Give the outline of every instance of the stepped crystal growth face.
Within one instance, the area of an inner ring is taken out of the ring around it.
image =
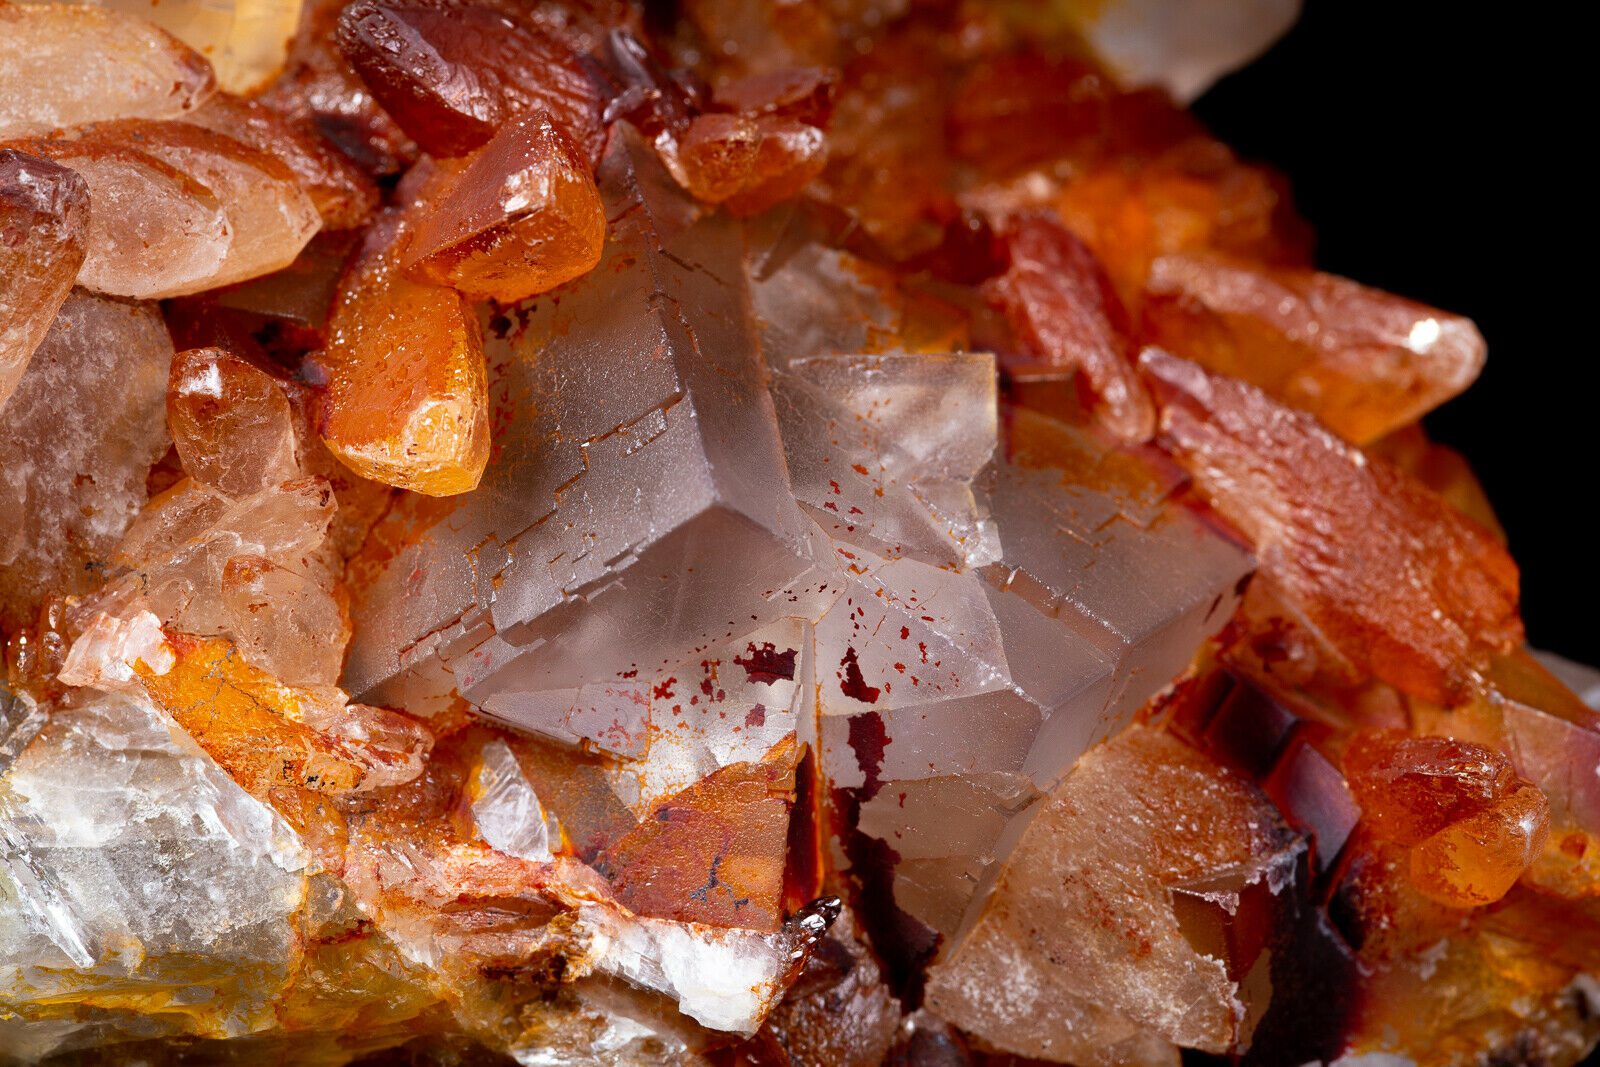
[[[1424,436],[1417,419],[1472,384],[1486,348],[1469,320],[1316,271],[1280,181],[1210,138],[1179,106],[1293,22],[1292,0],[987,3],[428,0],[0,3],[0,826],[0,1064],[143,1064],[1072,1065],[1577,1063],[1600,1034],[1600,717],[1523,646],[1516,566],[1471,470]]]

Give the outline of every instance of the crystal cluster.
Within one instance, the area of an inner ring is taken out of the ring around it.
[[[1316,271],[1280,181],[1231,155],[1178,106],[1292,22],[1293,1],[1016,4],[689,0],[677,5],[446,0],[116,0],[0,4],[0,852],[0,1064],[951,1065],[1391,1064],[1576,1063],[1600,1036],[1600,716],[1523,645],[1516,565],[1471,469],[1425,436],[1417,419],[1472,384],[1486,348],[1469,320]]]

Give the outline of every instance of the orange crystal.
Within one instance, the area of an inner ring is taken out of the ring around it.
[[[640,914],[718,925],[774,930],[782,920],[781,902],[788,827],[799,752],[792,741],[781,742],[759,762],[731,763],[660,803],[636,828],[605,850],[596,865],[609,876],[619,900]]]
[[[1155,411],[1129,357],[1125,315],[1099,263],[1085,245],[1048,215],[1032,214],[1005,220],[999,237],[1009,263],[1004,274],[985,285],[989,301],[1005,314],[1025,351],[1046,371],[1064,375],[1081,371],[1080,380],[1102,425],[1123,440],[1146,441],[1155,429]],[[1022,374],[1033,372],[1032,367],[1022,367]]]
[[[1255,544],[1264,577],[1334,647],[1362,669],[1400,689],[1439,703],[1457,702],[1474,688],[1476,666],[1521,641],[1517,567],[1494,536],[1383,460],[1369,457],[1332,435],[1311,416],[1279,404],[1251,385],[1217,375],[1156,349],[1146,349],[1139,364],[1157,387],[1163,438],[1219,512],[1236,524]]]
[[[1274,269],[1219,255],[1166,255],[1154,261],[1145,284],[1142,331],[1144,340],[1200,363],[1213,371],[1249,381],[1280,400],[1313,414],[1346,439],[1362,446],[1412,421],[1464,390],[1477,377],[1485,358],[1484,340],[1470,321],[1327,274],[1305,270]]]
[[[453,176],[441,180],[426,211],[417,218],[403,257],[403,268],[414,278],[453,288],[474,299],[495,299],[507,304],[550,289],[589,272],[599,261],[605,237],[605,214],[595,182],[547,114],[538,111],[508,123]]]
[[[191,349],[177,354],[172,364],[167,403],[169,426],[185,470],[197,480],[229,496],[243,496],[277,486],[298,476],[290,404],[281,387],[268,373],[221,349]]]
[[[424,150],[439,156],[460,156],[488,142],[504,125],[520,115],[536,110],[547,111],[589,164],[598,159],[604,136],[599,90],[571,48],[560,39],[513,16],[514,7],[464,0],[358,0],[340,15],[338,37],[341,50],[380,103]]]
[[[1549,821],[1549,804],[1537,788],[1515,774],[1507,757],[1483,746],[1447,738],[1370,734],[1357,737],[1345,754],[1344,768],[1371,832],[1409,848],[1409,876],[1417,889],[1433,900],[1453,907],[1473,907],[1500,900],[1530,865],[1543,846]]]
[[[327,375],[327,392],[320,434],[330,450],[356,473],[371,479],[437,497],[461,493],[477,487],[489,455],[487,380],[478,321],[461,295],[450,289],[416,282],[400,273],[398,259],[403,233],[398,215],[391,214],[376,221],[342,281],[331,318],[322,365]]]
[[[785,117],[713,113],[694,118],[681,140],[677,154],[690,192],[707,203],[725,203],[734,215],[753,215],[794,196],[822,172],[827,160],[827,143],[820,128]]]

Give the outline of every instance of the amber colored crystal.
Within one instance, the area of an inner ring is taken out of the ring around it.
[[[488,398],[482,343],[477,321],[462,296],[452,290],[411,281],[399,271],[400,219],[392,214],[376,221],[341,283],[330,324],[328,346],[321,361],[328,381],[321,433],[330,450],[361,476],[431,495],[450,495],[474,489],[482,475],[489,453]]]
[[[1371,734],[1358,736],[1346,751],[1343,767],[1363,812],[1364,823],[1373,833],[1410,849],[1409,874],[1419,891],[1444,905],[1468,907],[1491,903],[1503,896],[1532,862],[1544,844],[1550,807],[1539,789],[1516,775],[1505,755],[1476,744],[1445,738]]]
[[[1506,540],[1505,532],[1493,508],[1486,491],[1464,456],[1450,448],[1430,440],[1420,424],[1413,424],[1388,435],[1363,448],[1368,454],[1384,458],[1438,494],[1454,507],[1493,533],[1503,544]]]
[[[1305,259],[1304,237],[1288,215],[1286,197],[1272,177],[1262,170],[1239,163],[1223,145],[1197,139],[1137,167],[1120,162],[1101,164],[1063,184],[1051,204],[1059,213],[1061,222],[1086,242],[1103,263],[1127,305],[1136,308],[1152,263],[1160,256],[1183,252],[1212,250],[1276,262],[1296,263]]]
[[[179,116],[201,105],[217,88],[212,69],[205,59],[160,28],[123,12],[92,5],[8,3],[0,7],[0,139],[41,133],[95,121],[124,118],[162,119]]]
[[[285,687],[270,675],[247,663],[227,641],[167,634],[173,662],[164,670],[141,659],[132,665],[149,694],[183,726],[232,777],[258,798],[271,802],[277,790],[286,788],[336,794],[405,782],[416,776],[432,740],[428,733],[405,715],[346,703],[329,695]]]
[[[1483,365],[1486,346],[1471,321],[1320,272],[1271,268],[1214,255],[1174,255],[1156,259],[1145,284],[1142,331],[1144,340],[1196,361],[1216,372],[1248,380],[1275,397],[1312,414],[1347,439],[1362,446],[1416,419],[1469,386]]]
[[[508,15],[503,7],[471,0],[360,0],[346,8],[339,21],[338,42],[345,57],[370,87],[378,101],[425,151],[440,156],[460,156],[488,142],[504,124],[521,114],[538,109],[548,113],[591,165],[599,156],[603,135],[600,92],[571,49],[561,40]]]
[[[279,71],[286,61],[289,42],[295,33],[302,10],[302,0],[105,0],[104,5],[153,22],[204,55],[216,72],[218,82],[227,92],[246,93],[259,89]]]
[[[1472,688],[1474,667],[1492,651],[1508,649],[1521,640],[1516,566],[1494,536],[1383,460],[1369,457],[1333,436],[1312,417],[1279,404],[1248,384],[1219,376],[1155,349],[1146,349],[1139,364],[1157,386],[1163,437],[1216,507],[1254,541],[1264,575],[1334,647],[1366,671],[1403,690],[1441,703],[1456,702]]]
[[[1005,314],[1032,364],[1018,367],[1018,373],[1067,375],[1076,372],[1102,425],[1123,440],[1146,441],[1155,430],[1155,410],[1132,365],[1125,314],[1093,252],[1055,220],[1041,213],[1007,219],[999,232],[1007,263],[1005,272],[985,286],[989,301]]]
[[[5,407],[72,286],[86,255],[89,199],[84,179],[66,167],[10,149],[0,149],[0,410]]]
[[[239,141],[271,157],[288,169],[313,202],[327,229],[349,229],[363,224],[370,216],[378,201],[378,191],[373,182],[340,154],[329,148],[322,140],[296,127],[274,110],[259,102],[220,93],[187,116],[187,120]]]
[[[689,190],[699,199],[712,203],[725,203],[734,215],[753,215],[796,195],[822,171],[827,161],[827,144],[821,130],[798,120],[780,117],[710,113],[692,120],[678,147],[678,156]]]
[[[605,235],[605,213],[594,181],[561,132],[542,111],[520,117],[506,125],[458,171],[435,188],[428,207],[416,220],[402,260],[405,271],[417,278],[456,289],[469,297],[510,303],[547,290],[588,272],[599,262]]]
[[[607,849],[596,863],[608,876],[620,900],[639,914],[719,925],[771,930],[780,924],[785,853],[798,752],[792,742],[782,742],[759,762],[731,763],[662,802],[636,828]]]
[[[168,423],[185,470],[198,481],[230,496],[243,496],[273,487],[298,476],[290,406],[283,390],[270,375],[242,359],[219,349],[194,349],[178,353],[173,360],[167,398]]]
[[[367,86],[343,58],[332,37],[345,4],[339,0],[305,0],[301,26],[291,49],[290,61],[280,76],[255,99],[279,112],[305,135],[322,138],[364,172],[376,177],[395,175],[416,161],[418,148],[375,100]]]
[[[809,67],[789,67],[758,72],[717,85],[712,93],[715,103],[726,110],[747,115],[775,115],[796,120],[814,126],[823,127],[831,116],[837,87],[837,72],[827,68]]]

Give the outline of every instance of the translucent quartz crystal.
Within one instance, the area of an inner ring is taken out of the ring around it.
[[[1155,411],[1131,364],[1126,318],[1103,270],[1083,243],[1048,215],[1029,215],[1007,220],[1001,232],[1007,263],[1006,272],[986,285],[987,296],[1006,315],[1023,348],[1038,366],[1020,367],[1024,374],[1052,373],[1063,377],[1077,371],[1104,427],[1129,442],[1147,440],[1155,430]]]
[[[112,9],[159,26],[203,55],[209,62],[223,91],[244,94],[262,88],[286,63],[289,41],[294,35],[301,15],[302,0],[110,0],[73,0]]]
[[[1325,640],[1365,671],[1403,690],[1438,703],[1449,703],[1464,692],[1472,665],[1520,640],[1516,566],[1491,534],[1382,460],[1368,457],[1333,436],[1310,416],[1281,406],[1250,385],[1220,377],[1152,348],[1141,356],[1141,366],[1158,384],[1164,438],[1217,508],[1254,541],[1265,578]]]
[[[87,257],[78,277],[81,285],[103,292],[153,299],[203,289],[217,276],[232,244],[233,230],[224,205],[212,190],[184,172],[125,142],[107,143],[90,138],[28,142],[25,147],[79,173],[89,186],[91,203]],[[123,210],[93,211],[95,202],[117,205]]]
[[[186,120],[241,142],[269,156],[288,169],[315,206],[326,229],[348,229],[365,223],[376,206],[379,192],[373,182],[340,153],[329,147],[325,141],[295,126],[272,109],[256,101],[221,93],[185,116]]]
[[[553,35],[513,16],[509,8],[470,0],[360,0],[346,8],[339,18],[338,42],[344,56],[369,87],[376,100],[425,151],[438,156],[460,156],[484,144],[513,117],[536,110],[545,111],[591,165],[599,157],[605,134],[600,120],[602,93],[571,48]]]
[[[298,477],[244,497],[230,498],[191,479],[183,479],[153,500],[129,529],[113,558],[130,571],[112,582],[106,594],[113,602],[135,594],[169,623],[193,634],[226,636],[238,643],[250,661],[295,684],[329,684],[337,678],[349,629],[342,587],[323,547],[335,505],[331,488],[323,479]]]
[[[374,223],[340,285],[328,329],[328,345],[320,360],[328,379],[322,426],[323,441],[334,454],[361,476],[436,497],[462,493],[477,487],[489,457],[489,409],[480,326],[462,296],[452,290],[409,280],[398,267],[405,236],[398,215],[391,214]]]
[[[299,476],[291,408],[282,387],[266,372],[218,348],[188,350],[177,354],[172,363],[167,401],[168,421],[183,467],[196,481],[232,498],[268,491]]]
[[[485,745],[480,753],[470,789],[472,817],[479,835],[495,850],[535,862],[547,862],[552,859],[551,842],[560,845],[559,823],[545,809],[512,749],[504,741],[494,740]]]
[[[1504,896],[1542,849],[1549,820],[1549,805],[1538,788],[1517,776],[1504,755],[1478,745],[1446,738],[1369,735],[1356,737],[1345,754],[1343,767],[1373,833],[1409,848],[1409,875],[1421,893],[1448,906],[1469,907],[1492,903]]]
[[[0,938],[0,1048],[25,1059],[122,1038],[160,1034],[237,1035],[275,1024],[276,997],[301,961],[298,926],[307,907],[309,855],[281,818],[235,783],[170,719],[142,698],[79,691],[49,708],[48,722],[10,764],[0,762]]]
[[[191,49],[156,26],[120,11],[63,4],[8,4],[0,10],[0,139],[47,132],[99,120],[126,118],[162,119],[179,116],[201,105],[217,88],[211,66]]]
[[[554,299],[523,307],[507,336],[491,338],[488,355],[496,366],[497,454],[481,488],[445,514],[402,506],[377,531],[378,542],[402,545],[369,582],[355,608],[359,636],[344,675],[350,691],[416,709],[452,688],[486,711],[535,730],[605,687],[698,659],[701,651],[788,617],[815,617],[813,585],[829,571],[812,546],[814,532],[790,498],[773,406],[765,393],[760,355],[746,320],[738,231],[714,217],[684,228],[689,207],[643,143],[625,130],[614,139],[599,181],[614,228],[605,261]]]
[[[999,1049],[1064,1062],[1161,1062],[1161,1041],[1221,1052],[1239,1040],[1253,983],[1238,980],[1252,968],[1265,968],[1266,951],[1253,960],[1220,959],[1179,898],[1214,901],[1213,923],[1242,907],[1241,895],[1261,886],[1273,897],[1291,884],[1301,843],[1283,827],[1265,796],[1168,735],[1135,725],[1086,754],[1029,825],[970,935],[942,956],[929,973],[925,996],[931,1009]]]
[[[514,119],[498,131],[462,168],[434,190],[430,207],[418,217],[404,252],[403,269],[422,280],[454,288],[475,299],[492,298],[508,304],[544,291],[587,273],[600,259],[606,224],[604,209],[587,165],[576,157],[567,139],[541,111]]]
[[[750,116],[739,114],[713,113],[695,117],[679,140],[676,156],[687,187],[697,198],[710,203],[725,203],[734,215],[754,215],[796,195],[825,168],[827,157],[826,139],[821,128],[782,116]]]
[[[999,531],[1000,558],[979,573],[956,574],[909,559],[885,562],[857,544],[839,548],[849,570],[844,594],[817,626],[822,768],[830,786],[860,790],[859,829],[896,849],[896,905],[949,937],[982,900],[982,891],[1034,812],[1039,793],[1054,786],[1080,753],[1121,726],[1147,698],[1186,666],[1198,646],[1229,617],[1252,563],[1247,554],[1166,500],[1179,481],[1138,455],[1113,451],[1085,431],[1026,411],[1010,410],[1004,449],[977,481]]]
[[[277,270],[291,263],[321,224],[314,207],[291,173],[272,156],[213,131],[185,122],[129,121],[98,124],[66,140],[30,143],[39,151],[83,174],[91,199],[89,253],[79,280],[88,287],[118,295],[146,298],[166,297],[231,283]]]
[[[0,615],[9,623],[31,616],[31,607],[48,592],[83,593],[98,583],[115,545],[145,499],[147,472],[168,446],[164,399],[173,347],[155,305],[129,303],[75,291],[68,296],[8,403],[0,433]]]
[[[1191,102],[1220,77],[1250,61],[1263,52],[1294,24],[1300,13],[1300,0],[1203,0],[1114,0],[1108,3],[1067,3],[1060,8],[1123,82],[1130,85],[1161,84],[1183,103]]]
[[[0,410],[15,390],[33,353],[43,339],[74,282],[85,257],[89,202],[87,187],[80,176],[56,164],[9,149],[0,149]]]
[[[1214,256],[1166,256],[1156,260],[1144,287],[1142,337],[1217,372],[1249,381],[1275,397],[1312,414],[1344,438],[1362,446],[1415,420],[1465,389],[1477,377],[1486,356],[1483,338],[1469,320],[1361,286],[1342,278],[1310,271],[1266,268],[1256,264]]]

